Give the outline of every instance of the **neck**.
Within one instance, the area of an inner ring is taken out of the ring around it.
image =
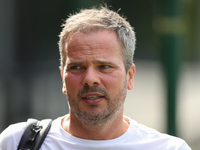
[[[65,131],[74,136],[79,138],[93,140],[107,140],[116,138],[120,136],[126,132],[128,128],[129,124],[124,120],[123,113],[123,109],[114,119],[109,122],[99,126],[90,126],[86,125],[81,122],[71,113],[66,117],[62,119],[62,127],[63,127]]]

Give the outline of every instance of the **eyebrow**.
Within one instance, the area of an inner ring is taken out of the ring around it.
[[[117,65],[109,61],[95,60],[92,62],[96,64],[108,65],[117,66]],[[77,66],[82,65],[85,63],[83,62],[73,61],[75,62],[71,62],[67,65],[70,66]]]
[[[71,62],[66,65],[68,69],[70,66],[80,66],[84,64],[83,62]]]
[[[67,65],[71,65],[69,66],[74,65],[80,65],[84,63],[82,62],[71,62]]]
[[[108,61],[95,60],[94,63],[98,64],[107,65],[115,66],[117,65],[112,62]]]

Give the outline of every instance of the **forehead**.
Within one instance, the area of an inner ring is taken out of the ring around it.
[[[102,30],[104,31],[99,31],[88,33],[74,33],[69,36],[66,41],[65,48],[67,52],[68,57],[75,55],[79,56],[80,55],[96,55],[101,54],[108,55],[113,54],[113,56],[116,57],[115,55],[120,55],[121,58],[122,47],[121,44],[118,39],[117,35],[114,31]]]

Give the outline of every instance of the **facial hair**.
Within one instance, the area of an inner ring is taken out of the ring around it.
[[[112,97],[110,96],[105,88],[102,88],[98,86],[89,87],[85,87],[81,90],[79,91],[77,95],[77,99],[71,99],[71,97],[69,93],[67,93],[67,96],[71,112],[75,115],[78,120],[84,124],[90,126],[99,126],[108,122],[112,120],[118,114],[120,113],[123,108],[125,99],[126,98],[127,88],[127,80],[125,79],[123,87]],[[85,110],[81,110],[81,109],[78,104],[81,100],[83,95],[90,92],[97,92],[102,94],[107,101],[107,107],[102,111],[98,113],[96,113],[96,109],[98,109],[98,104],[96,105],[91,105],[90,107],[95,109],[93,109],[89,111]]]

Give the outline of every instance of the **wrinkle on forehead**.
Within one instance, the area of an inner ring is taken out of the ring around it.
[[[116,41],[118,43],[117,46],[119,47],[116,47],[122,49],[122,45],[118,38],[116,33],[113,31],[105,30],[101,31],[98,31],[87,33],[79,33],[81,32],[72,33],[69,36],[66,40],[66,42],[65,47],[67,51],[67,49],[71,44],[74,45],[73,43],[76,42],[74,43],[79,43],[80,45],[91,46],[91,47],[94,46],[102,46],[103,49],[105,45],[106,47],[106,42],[108,42],[112,44],[112,45],[116,45]],[[108,36],[100,41],[96,42],[96,43],[92,45],[90,44],[92,43],[87,40],[89,39],[93,40],[94,36],[94,34],[97,34],[101,32],[107,33],[113,36]],[[81,37],[85,37],[86,38],[81,38]]]
[[[108,59],[112,57],[112,59],[114,61],[118,62],[120,58],[123,62],[123,58],[121,54],[122,50],[122,47],[115,32],[113,31],[109,31],[105,30],[105,31],[94,32],[90,33],[75,33],[71,34],[68,38],[66,42],[65,48],[68,54],[67,55],[67,59],[69,60],[65,60],[69,63],[72,62],[79,62],[88,60],[93,61],[97,60],[100,61],[109,61]],[[113,57],[111,56],[115,53],[119,53],[116,55],[114,55],[118,57]],[[109,54],[106,52],[110,51],[111,53]]]

